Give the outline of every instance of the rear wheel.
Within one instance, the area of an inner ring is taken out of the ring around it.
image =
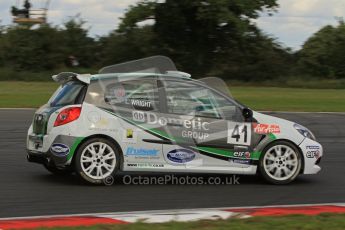
[[[296,146],[291,143],[284,141],[277,141],[267,146],[264,151],[260,159],[260,163],[259,168],[261,175],[269,182],[275,184],[287,184],[293,181],[298,175],[301,169],[302,161],[300,152]]]
[[[106,139],[102,138],[94,138],[87,141],[81,145],[77,152],[75,162],[75,166],[77,174],[86,181],[95,184],[102,184],[107,183],[109,178],[113,179],[119,168],[119,163],[120,155],[118,150],[114,144]]]

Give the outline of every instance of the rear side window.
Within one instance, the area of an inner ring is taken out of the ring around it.
[[[86,85],[79,82],[71,81],[73,82],[68,82],[63,85],[60,87],[58,89],[51,98],[48,103],[49,103],[51,107],[64,106],[77,104],[81,104],[84,98],[86,90]]]
[[[106,87],[106,91],[104,97],[105,102],[110,105],[115,106],[119,106],[124,107],[141,110],[157,110],[159,102],[158,97],[158,91],[157,86],[155,80],[147,80],[142,79],[138,80],[131,80],[114,83],[110,84]]]

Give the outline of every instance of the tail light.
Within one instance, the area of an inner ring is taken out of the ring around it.
[[[81,111],[81,107],[71,107],[63,110],[59,113],[54,124],[54,127],[64,125],[78,119],[80,115]]]

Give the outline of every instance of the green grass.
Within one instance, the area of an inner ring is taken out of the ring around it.
[[[0,108],[25,108],[38,107],[42,105],[47,102],[53,92],[57,89],[58,85],[56,83],[46,82],[0,82]]]
[[[345,89],[313,89],[264,87],[242,86],[231,87],[231,92],[236,99],[246,105],[253,109],[258,110],[285,111],[322,111],[345,112]],[[38,107],[46,102],[58,86],[56,83],[50,82],[8,82],[4,81],[0,83],[0,107],[4,108],[31,107]]]
[[[298,111],[341,112],[345,112],[345,89],[311,89],[289,88],[261,87],[232,87],[231,92],[236,99],[242,103],[256,110],[286,111]]]
[[[229,81],[227,81],[229,85],[234,86],[252,86],[271,87],[292,88],[296,88],[319,89],[345,89],[345,79],[319,79],[315,78],[305,77],[301,76],[303,77],[294,77],[278,79],[259,81],[252,81],[246,82],[233,80]]]
[[[207,230],[264,230],[268,229],[283,230],[295,229],[302,230],[315,230],[326,229],[339,230],[345,228],[345,214],[323,214],[318,216],[306,216],[298,215],[278,217],[258,217],[243,219],[234,219],[214,221],[204,221],[181,223],[174,222],[159,224],[147,224],[141,223],[118,225],[102,225],[90,227],[66,228],[50,228],[48,229],[79,230],[83,229],[90,230],[149,230],[153,229],[158,230]]]

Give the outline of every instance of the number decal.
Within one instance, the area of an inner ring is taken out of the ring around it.
[[[237,123],[229,122],[228,125],[228,138],[227,142],[230,144],[245,145],[249,146],[251,141],[251,123]]]
[[[234,129],[233,130],[231,137],[232,138],[236,140],[236,142],[238,142],[241,136],[240,135],[239,129],[239,125],[236,125]]]
[[[242,128],[242,132],[244,135],[244,143],[247,143],[248,135],[247,137],[248,133],[248,130],[247,132],[248,126],[244,125],[243,130]]]

